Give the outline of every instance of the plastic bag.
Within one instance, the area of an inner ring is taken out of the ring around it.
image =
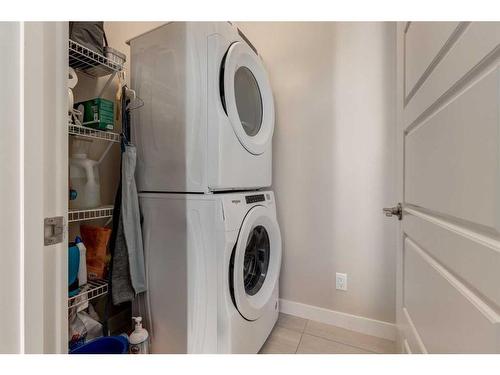
[[[101,278],[100,279],[105,278],[109,261],[108,250],[108,244],[111,234],[111,229],[109,228],[86,225],[81,224],[80,228],[81,236],[87,250],[86,254],[87,266],[87,271],[89,279]]]
[[[72,350],[82,345],[86,342],[93,339],[103,336],[102,325],[98,320],[99,318],[91,304],[89,307],[89,313],[85,312],[86,311],[77,312],[75,308],[70,309],[69,314],[68,337],[70,338],[69,345],[69,349]]]
[[[98,21],[96,22],[70,22],[69,29],[69,39],[86,47],[104,56],[104,45],[105,41],[104,22],[102,21]]]
[[[71,308],[69,311],[68,338],[69,336],[69,350],[72,350],[84,344],[88,333],[84,323],[80,318],[76,308]]]

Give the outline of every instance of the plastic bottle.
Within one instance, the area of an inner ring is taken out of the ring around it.
[[[73,152],[69,161],[69,173],[71,189],[76,191],[75,199],[69,201],[70,209],[89,209],[96,208],[101,205],[100,183],[99,172],[99,162],[91,159],[88,156],[89,151],[92,141],[77,138],[73,143]]]
[[[149,354],[149,335],[146,329],[142,328],[142,317],[131,317],[135,322],[135,329],[132,333],[129,338],[130,350],[130,354]]]
[[[78,277],[79,272],[80,256],[80,252],[77,246],[73,243],[68,243],[68,279],[69,297],[72,297],[76,295],[80,292]]]
[[[79,236],[78,235],[75,239],[75,243],[78,248],[80,252],[79,270],[78,272],[79,286],[81,286],[87,283],[87,276],[86,255],[86,248],[84,244]]]

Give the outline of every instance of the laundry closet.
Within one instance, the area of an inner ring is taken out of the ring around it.
[[[67,265],[58,265],[67,275],[68,295],[63,298],[68,310],[68,319],[58,328],[71,353],[85,350],[85,344],[106,336],[119,342],[122,334],[132,334],[132,318],[138,314],[151,336],[149,340],[154,353],[258,353],[278,318],[278,284],[281,261],[281,236],[276,214],[274,193],[269,190],[272,179],[272,139],[275,115],[271,86],[258,51],[239,29],[230,22],[168,23],[149,28],[117,46],[107,42],[113,38],[102,23],[71,22],[69,26],[68,52],[68,187],[67,238],[64,218],[52,217],[45,221],[46,247],[68,242]],[[103,39],[104,43],[96,48],[91,41]],[[54,25],[60,33],[67,25]]]
[[[89,34],[107,33],[97,51],[67,22],[0,22],[5,90],[0,91],[4,123],[0,139],[2,184],[2,261],[0,265],[2,316],[6,324],[1,351],[15,353],[68,353],[98,339],[100,352],[110,344],[119,352],[186,353],[499,353],[499,197],[499,22],[105,22]]]
[[[69,65],[68,102],[69,207],[68,214],[68,285],[69,289],[68,310],[68,334],[69,350],[74,349],[86,342],[104,335],[117,335],[130,332],[132,325],[131,301],[135,293],[129,288],[121,289],[111,298],[111,271],[115,257],[109,251],[117,241],[126,251],[127,243],[120,229],[121,238],[117,238],[118,225],[113,222],[113,214],[122,221],[120,210],[115,209],[115,202],[122,202],[121,185],[121,150],[127,142],[123,116],[128,116],[129,110],[139,108],[142,104],[133,91],[125,88],[127,72],[125,66],[126,56],[123,52],[108,46],[102,23],[88,23],[70,22],[69,27],[68,50]],[[130,271],[124,272],[122,267],[114,274],[129,275]],[[79,272],[73,271],[79,254]],[[92,40],[103,40],[103,44],[91,44]],[[82,282],[82,276],[87,279]]]

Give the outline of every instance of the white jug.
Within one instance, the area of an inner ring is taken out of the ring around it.
[[[69,171],[71,189],[76,190],[77,194],[76,199],[70,201],[70,209],[90,209],[99,207],[101,204],[100,184],[98,162],[88,158],[87,153],[82,150],[82,147],[76,147],[75,153],[73,153],[69,161],[70,170]]]

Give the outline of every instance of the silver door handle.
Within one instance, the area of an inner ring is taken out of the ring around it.
[[[398,218],[398,220],[402,220],[402,205],[403,204],[399,203],[395,207],[383,208],[383,210],[384,214],[388,217],[397,216]]]

